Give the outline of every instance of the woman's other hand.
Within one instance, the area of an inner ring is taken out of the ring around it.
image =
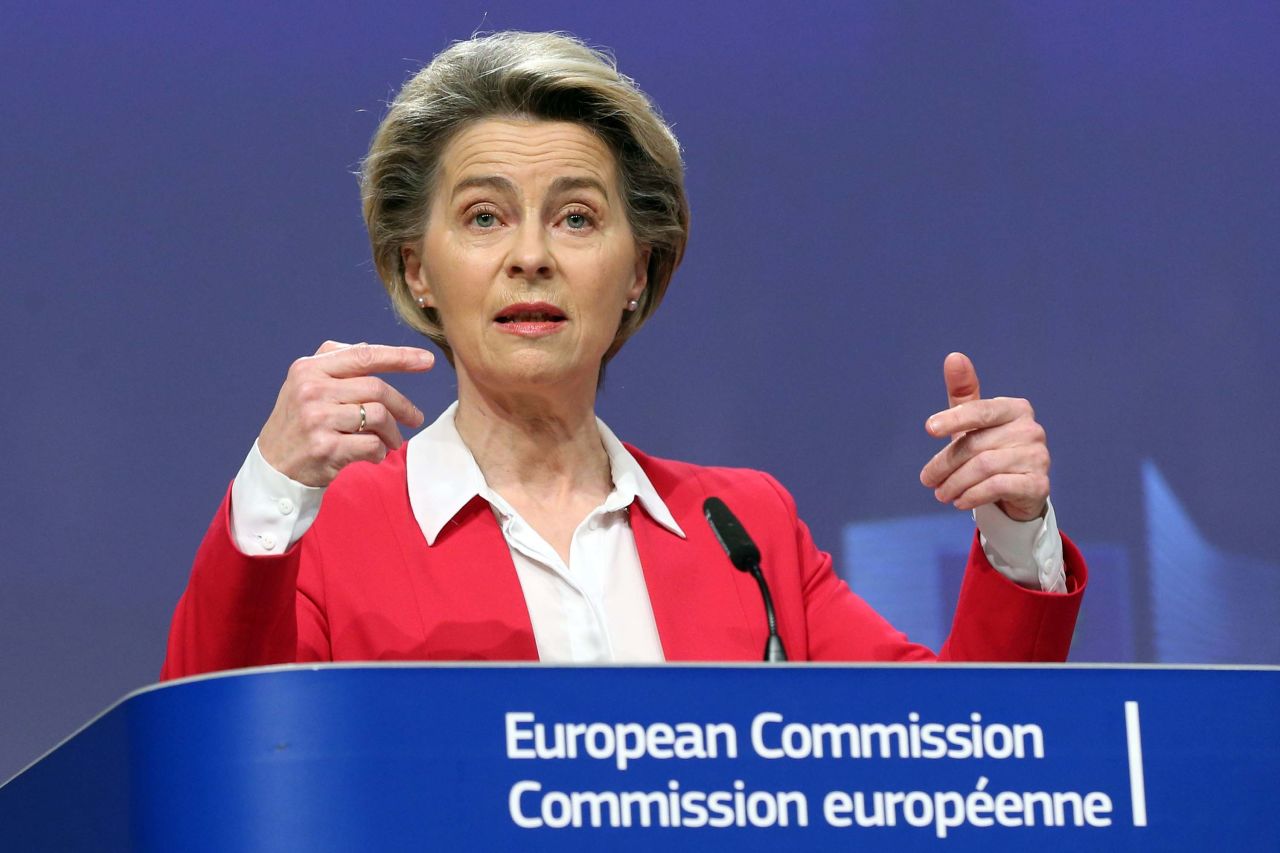
[[[1044,429],[1036,420],[1029,401],[1019,398],[981,398],[977,373],[970,359],[962,353],[950,353],[944,362],[944,375],[948,396],[948,409],[928,417],[925,430],[937,438],[951,437],[951,442],[925,465],[920,474],[921,483],[933,489],[936,499],[966,510],[994,502],[1010,519],[1027,522],[1044,514],[1049,493],[1050,458]]]
[[[434,354],[422,348],[361,343],[352,345],[327,340],[312,356],[300,358],[291,365],[274,407],[258,438],[259,451],[270,465],[293,480],[311,486],[327,486],[344,466],[357,461],[379,461],[404,442],[396,422],[414,429],[423,425],[424,414],[396,389],[373,374],[396,372],[424,372],[434,365]]]

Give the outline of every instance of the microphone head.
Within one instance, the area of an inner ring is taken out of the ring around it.
[[[761,556],[758,548],[748,535],[739,521],[721,499],[709,496],[703,504],[704,513],[711,528],[734,566],[744,572],[751,572],[759,567]]]

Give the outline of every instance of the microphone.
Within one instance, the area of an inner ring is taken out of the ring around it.
[[[787,658],[777,627],[776,615],[768,587],[760,567],[761,554],[758,548],[749,536],[738,519],[719,497],[709,497],[704,501],[703,508],[706,519],[735,568],[754,577],[759,586],[767,619],[769,634],[763,657],[764,662],[785,662]]]

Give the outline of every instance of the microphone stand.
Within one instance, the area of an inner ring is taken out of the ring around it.
[[[788,659],[780,637],[777,631],[777,624],[776,615],[770,593],[759,564],[754,564],[748,572],[755,578],[760,589],[766,613],[769,635],[766,644],[763,658],[763,662],[786,662]]]

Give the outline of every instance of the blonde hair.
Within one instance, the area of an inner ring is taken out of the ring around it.
[[[689,231],[689,209],[683,186],[683,169],[678,142],[647,96],[627,77],[619,73],[612,57],[566,34],[502,32],[457,42],[438,55],[403,86],[379,126],[360,172],[363,208],[375,266],[399,316],[440,346],[452,363],[452,353],[435,309],[420,307],[406,284],[402,248],[423,238],[442,152],[457,132],[470,123],[490,117],[517,117],[576,123],[594,132],[615,155],[629,223],[638,246],[650,248],[646,285],[636,310],[622,313],[617,334],[602,363],[607,362],[656,310],[683,255]]]

